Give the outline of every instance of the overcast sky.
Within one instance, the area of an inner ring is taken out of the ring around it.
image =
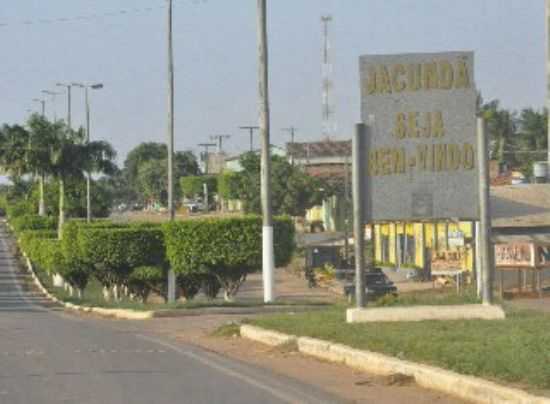
[[[339,138],[350,138],[353,125],[359,118],[358,58],[361,54],[474,50],[476,60],[476,82],[485,99],[499,98],[507,108],[543,107],[545,88],[544,0],[268,0],[271,82],[272,133],[273,143],[283,145],[289,136],[279,129],[292,125],[298,128],[297,141],[319,139],[321,124],[321,15],[331,13],[334,19],[331,29],[335,73],[336,111]],[[39,109],[32,101],[44,89],[53,89],[56,81],[103,82],[106,88],[92,93],[92,137],[109,140],[119,152],[120,162],[131,148],[143,141],[164,141],[166,130],[166,12],[164,0],[9,0],[9,6],[0,7],[0,47],[3,56],[0,65],[0,123],[23,122],[29,108]],[[194,150],[212,134],[227,133],[234,135],[226,143],[231,154],[248,148],[248,137],[237,126],[257,123],[256,72],[256,0],[175,0],[174,29],[176,77],[176,148]],[[84,94],[75,88],[73,100],[74,123],[83,124]],[[55,107],[59,118],[66,114],[66,98],[58,97]],[[48,103],[48,115],[53,117],[53,107]]]

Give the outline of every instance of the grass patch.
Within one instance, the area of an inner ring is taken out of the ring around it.
[[[226,338],[231,337],[240,336],[240,324],[232,322],[227,324],[223,325],[214,331],[211,335],[215,337],[224,337]]]
[[[481,301],[477,296],[475,288],[472,287],[464,289],[459,295],[453,288],[442,288],[402,293],[395,297],[391,295],[386,295],[370,305],[377,307],[407,306],[428,305],[450,305],[473,304],[481,303]]]
[[[266,316],[251,320],[251,324],[285,333],[322,339],[351,346],[355,348],[379,352],[405,359],[446,368],[463,374],[481,377],[507,383],[513,383],[525,388],[550,390],[550,315],[525,311],[509,311],[507,319],[502,321],[485,321],[481,320],[459,321],[436,321],[389,323],[349,324],[345,322],[345,306],[334,306],[326,310],[289,315],[281,314]]]

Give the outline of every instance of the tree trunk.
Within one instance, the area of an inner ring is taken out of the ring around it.
[[[120,293],[120,288],[119,286],[115,284],[112,288],[112,292],[113,298],[115,302],[120,302],[121,298]]]
[[[499,141],[498,154],[497,158],[499,162],[499,163],[503,163],[505,160],[505,146],[506,140],[504,136],[502,136]]]
[[[103,296],[105,301],[108,302],[111,300],[111,292],[110,288],[104,286],[103,289]]]
[[[64,193],[64,180],[60,178],[59,183],[59,214],[58,233],[58,237],[60,241],[62,238],[62,233],[63,225],[65,220],[64,201],[65,196]]]
[[[225,290],[224,293],[224,301],[227,302],[235,302],[235,296],[227,290]]]
[[[39,216],[46,216],[46,209],[44,195],[44,185],[45,179],[43,174],[42,173],[39,177]]]

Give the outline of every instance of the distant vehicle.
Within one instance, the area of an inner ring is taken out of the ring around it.
[[[183,206],[187,208],[191,213],[195,213],[201,210],[202,205],[199,203],[194,201],[190,201],[183,204]]]
[[[398,296],[397,288],[394,284],[385,274],[381,268],[373,268],[370,272],[366,272],[364,281],[365,289],[365,297],[367,301],[374,301],[386,295],[390,294],[394,296]],[[346,296],[355,295],[355,284],[349,284],[344,286],[344,291]]]
[[[142,204],[138,203],[134,203],[133,205],[132,203],[132,210],[135,211],[140,211],[144,209],[142,208],[144,208]]]

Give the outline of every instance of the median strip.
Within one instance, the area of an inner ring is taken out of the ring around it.
[[[373,352],[355,349],[351,347],[322,340],[306,337],[299,337],[269,330],[250,325],[242,325],[240,331],[241,337],[272,346],[277,346],[290,343],[295,343],[301,353],[320,359],[343,364],[355,369],[382,376],[401,374],[413,377],[419,386],[439,391],[471,402],[483,404],[505,403],[532,404],[550,404],[550,399],[533,395],[521,390],[507,387],[480,378],[463,375],[437,367],[420,364]]]

